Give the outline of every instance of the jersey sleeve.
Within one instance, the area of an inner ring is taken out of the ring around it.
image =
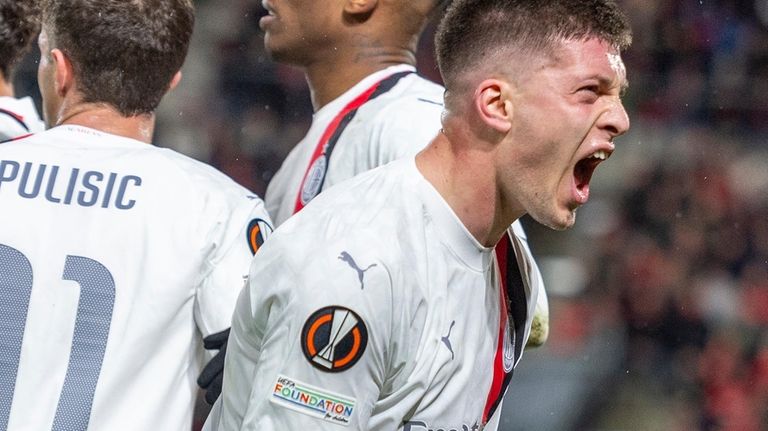
[[[198,328],[204,337],[229,327],[237,296],[244,285],[253,255],[257,252],[272,231],[271,222],[263,203],[258,197],[242,192],[233,197],[229,197],[227,204],[215,206],[214,218],[205,222],[214,226],[209,235],[208,246],[210,248],[196,293],[195,318]]]
[[[245,429],[338,430],[340,424],[354,430],[365,428],[386,377],[392,320],[391,282],[387,266],[372,253],[364,241],[349,245],[343,241],[313,246],[296,255],[298,239],[279,231],[254,260],[248,285],[239,298],[230,335],[221,404],[205,429],[216,430]],[[289,249],[285,243],[295,244]]]
[[[0,111],[0,143],[5,142],[26,134],[31,132],[20,122],[4,112]]]
[[[443,110],[442,100],[434,100],[424,97],[408,98],[392,104],[378,114],[377,121],[373,122],[372,136],[371,143],[379,148],[370,154],[377,159],[372,161],[372,166],[380,166],[401,158],[415,155],[429,144],[435,137],[441,128],[441,117]]]

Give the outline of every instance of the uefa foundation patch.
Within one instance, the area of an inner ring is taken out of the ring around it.
[[[352,398],[321,389],[279,374],[273,388],[271,402],[282,407],[339,425],[349,426],[355,408],[356,400]]]

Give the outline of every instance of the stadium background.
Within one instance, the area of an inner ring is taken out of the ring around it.
[[[589,204],[580,210],[576,227],[568,232],[551,232],[525,219],[529,237],[549,287],[552,331],[547,346],[527,353],[515,375],[504,408],[503,431],[574,430],[768,430],[768,137],[768,0],[619,0],[631,18],[635,44],[625,55],[631,85],[625,101],[633,125],[629,134],[619,139],[615,156],[598,170]],[[156,142],[216,166],[260,195],[285,155],[307,130],[312,114],[306,83],[300,71],[270,62],[265,55],[257,20],[264,12],[258,2],[246,0],[198,0],[196,31],[180,87],[165,99],[158,114]],[[16,94],[39,96],[35,82],[37,53],[29,54],[16,77]],[[439,80],[432,58],[431,25],[421,43],[418,66],[423,75]]]

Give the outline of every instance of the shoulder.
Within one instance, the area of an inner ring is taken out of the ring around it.
[[[301,211],[281,225],[281,230],[311,237],[329,239],[338,236],[347,237],[346,233],[353,231],[356,237],[366,237],[389,234],[382,229],[400,220],[395,216],[408,206],[402,202],[410,197],[405,192],[409,178],[404,173],[404,162],[375,168],[343,181],[335,185],[317,196]]]
[[[254,201],[261,202],[260,198],[222,172],[210,165],[170,149],[151,146],[150,149],[162,165],[177,172],[179,180],[187,183],[188,187],[194,189],[196,194],[204,196],[208,199],[226,201],[234,199],[239,200],[245,197]]]
[[[10,97],[0,97],[0,141],[8,140],[30,133],[40,132],[44,129],[44,125],[40,119],[33,102],[30,97],[26,97],[18,99]]]
[[[375,110],[375,117],[384,123],[394,123],[404,119],[421,121],[435,118],[439,119],[439,115],[443,110],[443,87],[414,73],[405,77],[390,91],[380,97],[372,106]]]
[[[19,117],[8,111],[0,107],[0,142],[8,141],[31,132],[30,128]]]
[[[319,195],[300,212],[283,223],[269,241],[279,236],[288,237],[287,243],[302,244],[304,249],[334,246],[329,252],[336,258],[343,251],[351,252],[360,249],[355,253],[381,261],[394,270],[401,260],[402,249],[423,222],[423,211],[417,197],[408,191],[413,189],[413,180],[409,167],[413,159],[404,159],[371,170],[335,185]]]
[[[370,106],[365,114],[360,126],[365,127],[368,140],[364,143],[372,158],[371,162],[376,165],[383,164],[402,157],[415,154],[427,145],[438,132],[441,126],[441,118],[444,108],[442,98],[444,88],[415,74],[403,78],[404,82],[400,83]]]

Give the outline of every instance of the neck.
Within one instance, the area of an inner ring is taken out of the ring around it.
[[[111,107],[101,104],[81,104],[70,109],[62,110],[55,125],[77,125],[94,129],[103,132],[136,140],[151,144],[155,123],[155,114],[149,114],[125,117]]]
[[[366,77],[376,72],[391,66],[401,64],[416,65],[414,50],[408,47],[385,46],[362,36],[352,37],[352,46],[334,50],[332,54],[325,53],[317,60],[305,66],[305,71],[311,94],[313,107],[315,112],[340,96]]]
[[[14,89],[12,82],[6,80],[0,72],[0,96],[5,97],[15,97]]]
[[[416,156],[416,163],[419,170],[442,196],[467,229],[483,246],[490,247],[495,246],[512,222],[523,215],[523,211],[510,211],[505,209],[496,178],[494,159],[494,152],[469,142],[470,135],[459,133],[446,135],[442,130],[428,147]]]

